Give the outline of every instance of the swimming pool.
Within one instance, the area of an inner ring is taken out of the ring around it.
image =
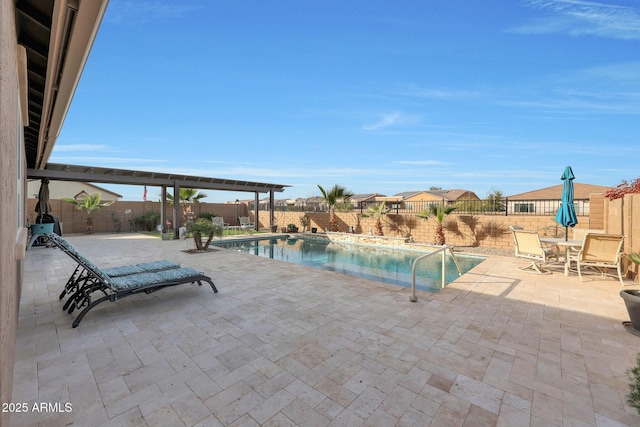
[[[284,261],[365,278],[406,287],[411,287],[412,266],[415,259],[425,254],[425,251],[399,249],[351,244],[341,244],[314,238],[279,237],[228,242],[223,241],[213,243],[217,246],[236,251]],[[416,287],[421,290],[435,291],[441,288],[441,255],[436,255],[420,262],[416,275]],[[483,257],[456,255],[463,273],[465,273],[483,261]],[[450,255],[447,254],[446,261],[447,283],[452,282],[459,277],[457,269]]]

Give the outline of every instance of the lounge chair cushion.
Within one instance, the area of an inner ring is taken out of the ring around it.
[[[136,265],[126,265],[124,266],[109,268],[102,270],[111,277],[125,276],[127,275],[143,273],[146,271],[140,267]]]
[[[166,270],[162,271],[142,273],[119,277],[110,278],[111,285],[114,289],[119,291],[124,290],[142,288],[163,283],[194,277],[194,282],[199,276],[203,276],[204,273],[198,270],[188,267],[182,267],[184,268]]]
[[[126,265],[112,268],[102,269],[103,272],[113,278],[115,277],[148,272],[180,268],[180,265],[174,262],[167,260],[160,260],[151,262],[141,263],[134,265]]]

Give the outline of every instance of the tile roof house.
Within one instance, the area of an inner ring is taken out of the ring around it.
[[[67,181],[51,181],[49,184],[49,195],[50,199],[61,199],[64,197],[69,197],[73,198],[84,197],[89,194],[100,193],[102,201],[113,201],[122,198],[122,195],[90,183]],[[33,199],[37,198],[41,184],[41,180],[37,179],[32,179],[28,181],[27,197]]]
[[[481,200],[474,192],[462,189],[453,189],[451,190],[432,190],[410,191],[395,194],[393,197],[401,197],[403,201],[440,201],[444,200],[450,204],[462,200]]]
[[[508,200],[533,200],[556,199],[560,199],[562,194],[563,184],[544,188],[514,195],[508,196]],[[609,187],[595,185],[578,183],[574,181],[574,199],[588,199],[590,194],[595,193],[603,193],[612,188]]]
[[[554,215],[559,208],[562,195],[563,185],[558,185],[544,188],[514,195],[508,196],[507,211],[511,213],[520,213],[550,215]],[[577,215],[589,215],[589,198],[590,194],[606,192],[610,187],[578,183],[574,182],[574,205]]]

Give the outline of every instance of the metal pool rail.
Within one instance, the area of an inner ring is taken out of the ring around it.
[[[417,302],[416,287],[416,271],[418,262],[429,257],[438,253],[442,253],[442,288],[444,288],[446,283],[446,264],[445,251],[449,250],[458,270],[460,276],[462,275],[462,271],[453,251],[453,247],[448,245],[444,245],[443,247],[434,251],[419,257],[413,262],[412,269],[412,276],[411,291],[410,302]]]

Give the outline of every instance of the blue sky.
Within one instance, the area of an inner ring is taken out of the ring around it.
[[[50,162],[180,173],[292,185],[276,198],[318,196],[317,183],[327,187],[337,183],[356,193],[395,193],[436,187],[469,189],[484,198],[494,189],[510,195],[559,184],[564,167],[571,164],[578,182],[609,186],[640,176],[640,5],[639,1],[523,0],[436,0],[432,1],[326,0],[217,0],[165,1],[111,0]],[[141,187],[108,186],[129,200],[142,200]],[[210,202],[254,197],[249,193],[208,192]],[[150,199],[160,192],[149,188]]]

